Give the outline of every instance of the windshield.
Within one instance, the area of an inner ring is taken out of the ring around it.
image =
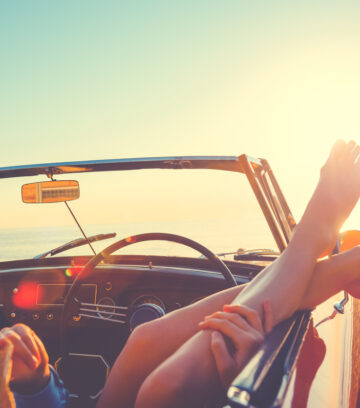
[[[116,240],[131,235],[148,232],[165,232],[179,234],[200,242],[216,253],[233,252],[241,248],[245,249],[266,248],[276,249],[276,245],[257,202],[244,175],[225,171],[203,170],[152,170],[125,171],[63,175],[55,179],[77,179],[80,184],[80,199],[69,203],[87,235],[116,232],[118,236],[114,239],[92,243],[97,252]],[[31,258],[82,236],[64,203],[46,204],[24,204],[21,199],[21,185],[26,183],[47,180],[44,176],[7,179],[1,180],[3,195],[0,205],[3,220],[0,232],[0,260],[6,260]],[[121,253],[191,256],[200,256],[195,252],[174,243],[148,242],[134,245],[124,249]],[[60,254],[62,255],[91,254],[89,246],[83,246]]]

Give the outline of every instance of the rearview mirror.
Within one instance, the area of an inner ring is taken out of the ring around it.
[[[26,184],[22,186],[22,199],[24,203],[48,203],[61,202],[73,200],[78,199],[80,195],[79,184],[76,180],[65,180],[63,181],[49,181],[36,183]]]

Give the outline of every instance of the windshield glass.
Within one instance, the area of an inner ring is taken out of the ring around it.
[[[152,170],[145,170],[76,174],[57,176],[57,180],[78,180],[80,184],[80,199],[68,202],[87,235],[116,232],[117,238],[93,243],[95,250],[99,251],[116,240],[132,235],[147,232],[164,232],[182,235],[197,241],[216,253],[233,252],[241,248],[245,249],[266,248],[276,249],[276,245],[258,204],[244,175],[230,172],[209,170]],[[81,237],[81,233],[73,220],[64,203],[46,204],[24,204],[21,199],[21,184],[47,180],[44,176],[33,177],[6,179],[1,180],[3,195],[0,205],[3,220],[0,232],[0,260],[6,260],[30,258],[55,248],[69,241]],[[122,253],[164,255],[199,256],[196,252],[174,243],[147,242],[133,245],[122,250]],[[60,253],[60,256],[78,254],[91,255],[88,245]]]

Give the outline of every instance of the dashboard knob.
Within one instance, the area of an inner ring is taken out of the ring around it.
[[[164,309],[158,305],[151,303],[146,303],[138,306],[134,309],[129,320],[129,325],[131,331],[141,324],[156,319],[165,315]]]

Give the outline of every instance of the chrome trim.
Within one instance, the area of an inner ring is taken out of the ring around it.
[[[91,318],[108,322],[110,322],[122,324],[126,324],[126,321],[114,319],[103,317],[96,316],[94,315],[90,315],[83,313],[79,313],[78,315],[82,317],[84,317]]]
[[[131,307],[137,307],[147,303],[147,304],[151,303],[161,307],[166,313],[166,307],[163,300],[157,296],[150,293],[146,293],[137,297],[132,301],[131,302]],[[143,300],[149,300],[150,297],[150,303],[149,301],[141,302]]]
[[[249,407],[251,397],[249,393],[245,390],[240,390],[236,387],[235,386],[231,386],[228,391],[227,393],[227,397],[233,402],[234,402],[238,404],[242,407]]]
[[[91,313],[95,312],[102,315],[116,316],[123,317],[127,317],[127,314],[121,313],[117,313],[112,311],[108,312],[109,311],[96,310],[84,308],[83,308],[78,309],[82,312],[89,312]]]
[[[126,306],[124,306],[108,305],[104,305],[96,303],[92,304],[93,303],[89,303],[81,302],[80,305],[83,306],[97,307],[108,308],[123,310],[127,310],[130,308]],[[97,311],[95,308],[93,311]]]

